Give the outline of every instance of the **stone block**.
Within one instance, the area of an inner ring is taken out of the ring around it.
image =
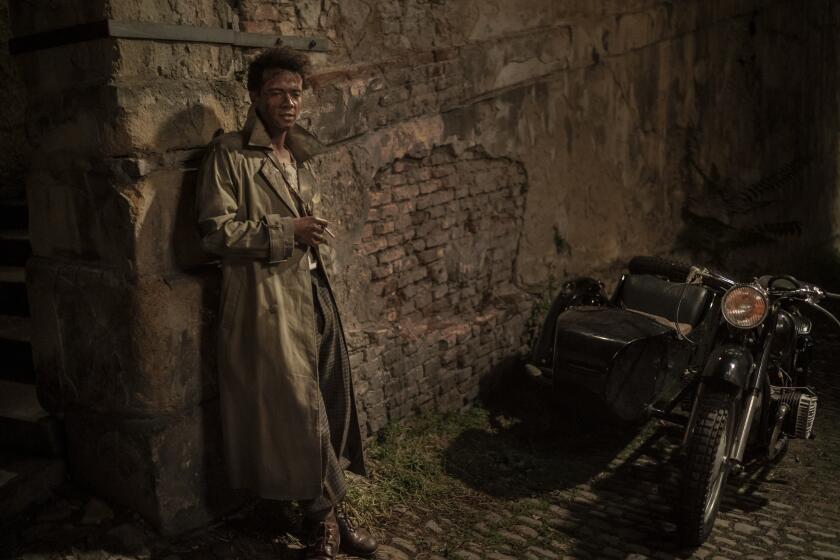
[[[68,455],[73,479],[105,499],[137,511],[151,524],[164,534],[177,533],[203,525],[242,504],[246,496],[228,488],[223,458],[218,400],[211,400],[180,415],[159,417],[154,419],[134,419],[98,414],[76,408],[69,408],[64,419],[68,436]]]
[[[242,114],[246,105],[247,94],[239,83],[231,82],[208,83],[197,81],[157,80],[141,84],[134,83],[119,85],[115,88],[115,100],[121,112],[116,116],[114,138],[104,147],[108,155],[120,155],[140,153],[158,153],[180,149],[200,148],[206,145],[218,130],[231,131],[239,128],[238,114]]]
[[[34,92],[29,101],[33,141],[44,155],[64,157],[122,157],[205,147],[219,129],[230,131],[239,128],[238,115],[243,115],[247,106],[247,94],[238,83],[165,80],[154,80],[147,82],[117,82],[107,85],[87,84],[63,91],[58,95],[54,92]]]
[[[74,260],[95,264],[107,264],[113,267],[127,269],[133,250],[130,208],[129,200],[121,195],[118,189],[112,188],[111,174],[93,171],[93,164],[81,159],[73,163],[62,164],[53,159],[54,168],[34,168],[30,174],[27,191],[30,212],[29,231],[34,255]]]
[[[88,89],[94,84],[98,87],[104,86],[114,75],[114,69],[117,59],[117,52],[114,46],[115,41],[111,39],[81,42],[63,46],[57,49],[47,49],[17,54],[14,59],[20,76],[30,95],[47,94],[52,98],[53,105],[65,95],[67,91],[81,88]]]
[[[108,269],[87,267],[56,260],[33,258],[28,263],[27,278],[33,323],[40,326],[32,332],[33,353],[41,400],[49,411],[59,412],[72,405],[97,412],[146,417],[178,413],[218,394],[215,358],[216,338],[213,321],[218,300],[218,271],[207,269],[188,275],[129,277]]]
[[[117,39],[110,50],[117,53],[114,69],[114,73],[121,81],[132,80],[144,81],[169,80],[198,80],[211,81],[220,80],[237,82],[236,70],[243,68],[242,54],[229,45],[148,41]]]
[[[67,157],[71,154],[77,157],[100,156],[103,152],[123,155],[130,153],[123,148],[128,141],[123,138],[117,118],[119,110],[116,89],[110,86],[85,81],[72,88],[61,91],[30,91],[27,108],[31,130],[32,142],[38,149],[41,157]],[[49,167],[55,168],[57,164],[51,161]],[[68,60],[59,58],[66,65]]]
[[[146,176],[132,188],[130,202],[131,206],[133,251],[132,262],[138,274],[147,274],[187,270],[208,261],[210,257],[201,249],[199,232],[195,220],[195,191],[198,174],[196,169],[164,169]]]
[[[139,177],[143,172],[136,169],[137,160],[110,160],[94,169],[72,169],[63,173],[53,170],[36,170],[31,174],[29,187],[30,215],[30,234],[34,255],[46,257],[71,258],[92,264],[113,267],[132,274],[178,272],[206,262],[211,258],[201,250],[194,208],[197,173],[194,168],[161,169]]]
[[[119,21],[129,21],[212,27],[226,27],[234,21],[235,15],[227,2],[219,2],[215,0],[180,0],[174,3],[164,0],[109,0],[110,17]]]

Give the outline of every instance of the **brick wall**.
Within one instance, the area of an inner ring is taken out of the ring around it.
[[[387,420],[397,419],[417,410],[458,408],[477,397],[479,378],[503,357],[521,350],[529,304],[514,285],[514,263],[522,230],[526,182],[523,166],[502,158],[492,158],[477,148],[456,155],[450,147],[440,147],[421,157],[403,157],[376,174],[370,194],[370,206],[356,251],[369,268],[369,294],[382,302],[382,322],[350,329],[354,348],[350,356],[359,378],[356,389],[370,433],[379,430]]]

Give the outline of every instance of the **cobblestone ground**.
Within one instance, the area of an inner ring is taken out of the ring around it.
[[[819,347],[813,381],[820,396],[816,441],[793,441],[787,454],[774,466],[751,465],[743,473],[730,479],[714,533],[706,544],[695,550],[678,549],[672,519],[677,493],[679,429],[656,421],[634,428],[605,425],[596,420],[598,411],[587,412],[581,398],[575,411],[555,410],[538,387],[507,387],[500,403],[488,403],[488,412],[471,413],[487,420],[487,426],[464,427],[439,450],[451,487],[459,490],[437,502],[405,503],[379,518],[374,528],[383,542],[378,559],[479,560],[578,558],[796,558],[840,559],[840,379],[837,375],[840,340],[835,338]],[[113,509],[67,485],[47,505],[17,521],[14,558],[80,560],[160,558],[165,560],[299,558],[297,515],[290,506],[260,502],[214,526],[178,538],[162,539],[132,513]]]

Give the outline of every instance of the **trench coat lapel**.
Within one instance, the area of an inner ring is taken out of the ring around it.
[[[269,155],[266,156],[260,168],[259,173],[272,189],[291,211],[295,217],[300,217],[297,206],[294,202],[284,179],[278,168]]]
[[[296,217],[300,217],[297,207],[294,202],[279,168],[279,164],[273,159],[273,148],[270,137],[263,124],[259,118],[253,105],[249,109],[244,129],[245,143],[248,147],[265,150],[265,157],[260,165],[259,173],[265,181]]]

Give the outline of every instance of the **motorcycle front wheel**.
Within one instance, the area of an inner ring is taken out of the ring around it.
[[[681,542],[687,546],[699,546],[707,539],[712,530],[718,511],[722,494],[730,469],[727,457],[731,445],[729,423],[735,420],[731,416],[733,396],[730,392],[709,387],[703,392],[698,403],[696,422],[688,447],[687,457],[683,470],[679,508],[678,528]]]

